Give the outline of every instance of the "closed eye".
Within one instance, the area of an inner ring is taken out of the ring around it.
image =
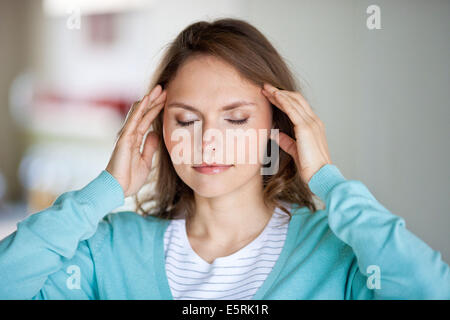
[[[230,122],[230,123],[238,125],[243,124],[248,122],[248,118],[244,119],[238,120],[232,120],[230,119],[226,120]]]
[[[180,126],[188,126],[194,122],[194,121],[185,122],[179,121],[177,119],[177,124]]]
[[[235,120],[227,119],[227,121],[233,124],[238,125],[244,124],[248,122],[248,118],[245,119],[237,120]],[[184,122],[177,120],[178,125],[181,126],[188,126],[192,124],[196,121],[199,121],[197,120],[192,121]]]

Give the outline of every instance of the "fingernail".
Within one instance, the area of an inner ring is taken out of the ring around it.
[[[161,86],[158,84],[157,84],[154,89],[154,92],[158,92],[160,90]]]

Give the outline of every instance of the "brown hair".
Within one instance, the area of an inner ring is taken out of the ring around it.
[[[299,91],[300,89],[289,69],[279,54],[263,34],[250,24],[242,20],[227,18],[210,22],[202,21],[193,23],[187,27],[171,42],[157,69],[151,82],[150,89],[159,83],[164,89],[175,76],[180,66],[190,58],[199,55],[210,55],[221,59],[235,68],[243,77],[259,86],[267,82],[280,89],[292,91]],[[153,131],[157,134],[161,142],[158,147],[148,182],[152,185],[151,193],[142,199],[138,199],[138,194],[134,195],[138,211],[143,215],[154,215],[161,218],[170,219],[185,209],[188,216],[193,214],[195,206],[193,193],[192,189],[183,182],[177,174],[173,166],[167,149],[163,141],[163,113],[161,112],[152,124]],[[280,149],[279,154],[279,169],[275,175],[262,175],[264,190],[264,202],[269,207],[276,206],[280,208],[291,216],[289,210],[285,208],[281,202],[296,204],[300,207],[306,206],[314,213],[317,209],[313,200],[313,195],[307,184],[302,181],[292,157]],[[287,115],[272,105],[274,127],[294,138],[294,127]],[[143,209],[145,202],[154,204],[150,209]]]

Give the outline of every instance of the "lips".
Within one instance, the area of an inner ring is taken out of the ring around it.
[[[204,174],[217,174],[225,171],[231,168],[234,165],[229,165],[213,163],[209,164],[203,163],[202,164],[191,167],[198,172]]]
[[[205,162],[201,163],[203,164],[198,165],[194,165],[193,168],[208,167],[228,167],[233,165],[221,164],[215,163],[215,162],[208,164]]]

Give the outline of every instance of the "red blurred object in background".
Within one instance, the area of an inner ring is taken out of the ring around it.
[[[59,105],[63,105],[68,102],[84,104],[95,105],[112,109],[116,111],[121,115],[125,117],[133,102],[135,102],[130,99],[110,98],[94,98],[90,99],[84,98],[76,98],[62,95],[50,92],[43,92],[39,93],[35,93],[33,99],[35,102],[52,103]]]

